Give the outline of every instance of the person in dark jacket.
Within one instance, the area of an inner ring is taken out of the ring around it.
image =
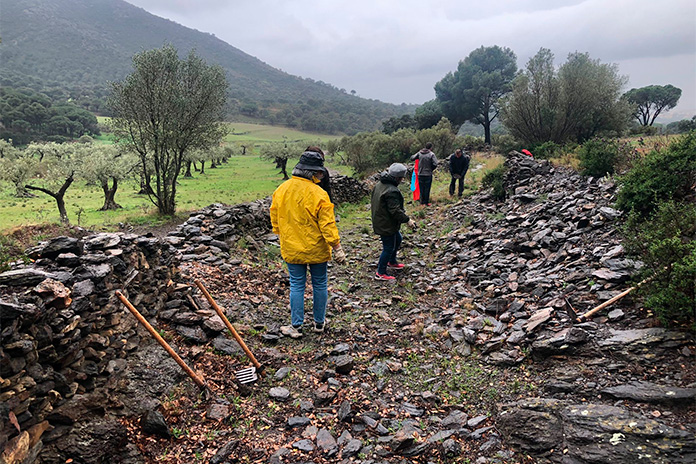
[[[470,159],[468,153],[464,153],[461,149],[456,149],[454,153],[450,155],[448,159],[449,163],[449,169],[451,176],[451,180],[449,188],[450,197],[454,195],[455,185],[458,181],[459,183],[457,191],[460,198],[463,193],[464,179],[469,167]]]
[[[330,175],[328,170],[326,167],[322,167],[323,173],[324,173],[318,185],[329,195],[330,202],[334,204],[334,199],[332,193],[330,181]],[[310,146],[306,148],[305,153],[309,152],[313,152],[317,153],[321,156],[322,160],[325,160],[325,155],[323,151],[319,147],[315,146]]]
[[[380,179],[373,190],[371,202],[372,223],[374,232],[380,236],[383,246],[382,252],[379,259],[377,271],[375,275],[375,280],[394,280],[395,277],[387,274],[387,268],[400,269],[405,266],[398,262],[396,256],[402,242],[402,237],[400,231],[401,224],[406,223],[411,227],[415,227],[415,222],[406,215],[403,196],[398,187],[407,174],[408,168],[403,164],[394,162],[387,171],[381,174]]]
[[[431,150],[433,145],[429,141],[425,146],[425,147],[411,157],[411,161],[418,159],[419,161],[417,173],[420,191],[420,201],[422,205],[431,205],[430,198],[430,193],[432,182],[433,172],[437,167],[438,161],[435,155]]]

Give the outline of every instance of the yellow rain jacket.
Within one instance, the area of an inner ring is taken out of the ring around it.
[[[326,262],[331,260],[331,249],[339,244],[340,240],[335,221],[334,206],[330,201],[327,192],[312,181],[301,177],[294,176],[279,186],[273,194],[272,204],[270,210],[271,221],[274,233],[280,236],[281,257],[287,262],[293,264],[314,264]]]

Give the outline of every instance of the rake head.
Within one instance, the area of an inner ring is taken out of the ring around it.
[[[242,384],[252,383],[259,379],[256,370],[254,366],[239,370],[234,372],[236,379]]]

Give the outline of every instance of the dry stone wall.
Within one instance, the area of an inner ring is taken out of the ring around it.
[[[177,253],[170,245],[155,238],[119,233],[103,233],[84,238],[56,237],[27,251],[34,263],[16,265],[13,269],[0,275],[0,448],[4,462],[33,462],[45,446],[69,434],[79,417],[89,411],[101,413],[110,403],[98,394],[111,380],[114,374],[125,368],[127,356],[139,348],[143,339],[135,321],[114,296],[114,290],[121,289],[140,308],[146,317],[154,317],[163,307],[173,286],[169,284],[176,274]],[[115,421],[91,428],[95,434],[111,434],[110,446],[125,444],[125,432]],[[55,461],[45,460],[41,462],[65,462],[57,452]],[[90,453],[99,454],[98,448],[90,448]]]

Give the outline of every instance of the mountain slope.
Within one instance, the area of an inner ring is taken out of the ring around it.
[[[382,119],[413,111],[413,106],[388,104],[349,95],[327,84],[290,75],[274,68],[209,34],[193,30],[151,14],[122,0],[0,0],[0,56],[2,84],[10,86],[28,86],[57,95],[62,88],[68,96],[92,111],[105,112],[103,103],[108,91],[108,81],[120,80],[131,71],[131,58],[136,53],[171,43],[183,56],[192,48],[209,63],[219,64],[226,70],[230,86],[230,115],[242,114],[276,123],[329,132],[375,129]],[[335,112],[347,113],[340,118]]]

